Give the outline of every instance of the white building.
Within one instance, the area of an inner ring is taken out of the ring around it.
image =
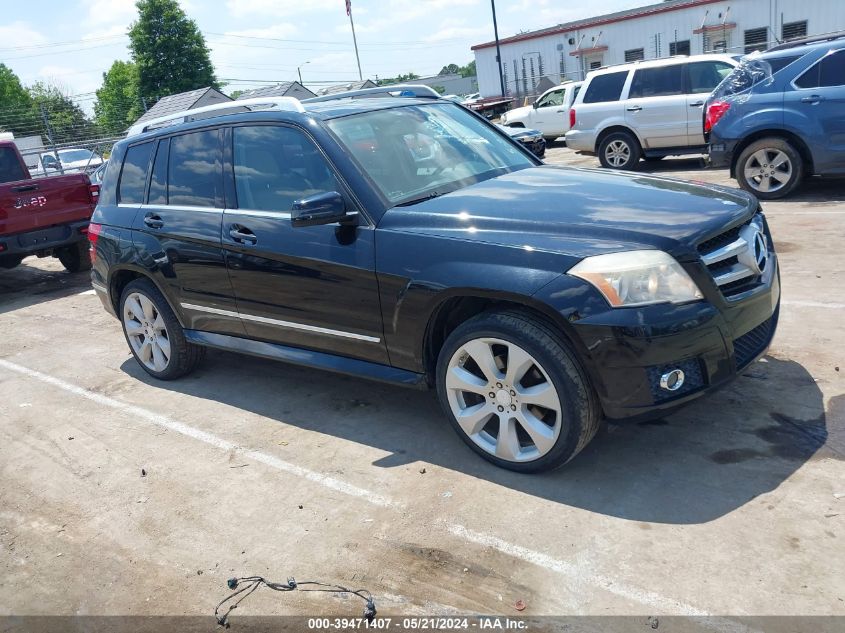
[[[785,40],[845,30],[845,0],[669,0],[659,3],[555,26],[500,39],[502,68],[508,96],[536,95],[536,85],[544,76],[556,84],[567,79],[582,79],[590,69],[641,59],[652,59],[674,55],[725,52],[739,55],[766,48]],[[476,61],[479,90],[483,96],[501,96],[495,41],[472,46]]]

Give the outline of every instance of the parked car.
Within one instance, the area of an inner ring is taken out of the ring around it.
[[[67,172],[91,172],[103,163],[102,157],[90,150],[82,148],[69,148],[47,153],[42,153],[41,158],[42,167],[45,172],[61,170]]]
[[[547,166],[472,111],[411,86],[394,98],[376,88],[302,101],[276,97],[241,101],[240,106],[265,109],[225,115],[225,103],[146,122],[115,145],[89,235],[94,259],[92,283],[106,310],[119,318],[132,354],[147,374],[169,381],[193,371],[209,346],[423,388],[434,386],[451,425],[473,450],[496,465],[522,472],[558,467],[576,455],[594,436],[602,419],[662,415],[728,382],[765,351],[775,331],[779,302],[778,264],[767,224],[754,197],[742,191],[648,176]]]
[[[99,188],[93,187],[85,174],[59,175],[31,180],[28,169],[16,145],[10,141],[1,141],[0,146],[0,268],[13,268],[29,255],[57,257],[66,269],[72,272],[90,269],[91,264],[88,252],[87,232],[90,218],[97,200]]]
[[[727,167],[741,187],[764,199],[782,198],[792,192],[806,175],[845,176],[845,36],[835,38],[786,43],[762,54],[747,57],[716,90],[707,105],[704,129],[709,138],[709,154],[712,167]]]
[[[93,184],[101,185],[104,177],[105,171],[108,165],[108,160],[106,160],[90,174],[89,178]]]
[[[463,105],[468,105],[476,102],[481,100],[481,96],[479,92],[475,92],[465,96],[462,101]]]
[[[670,58],[612,66],[589,73],[570,111],[570,130],[566,135],[567,147],[583,153],[597,154],[602,166],[615,169],[634,169],[641,158],[656,160],[672,155],[707,153],[707,147],[701,125],[704,102],[715,88],[739,63],[734,57],[722,54]]]
[[[522,127],[509,127],[497,124],[497,127],[507,134],[507,135],[521,143],[538,158],[543,158],[545,154],[546,142],[543,136],[539,130],[529,129]]]
[[[569,122],[569,110],[583,82],[568,82],[552,88],[543,93],[532,105],[513,109],[502,115],[500,121],[504,125],[515,127],[528,127],[540,130],[546,140],[550,142],[566,134],[570,127]]]

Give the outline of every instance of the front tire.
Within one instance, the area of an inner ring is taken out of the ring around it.
[[[761,199],[771,200],[785,197],[797,187],[803,175],[804,166],[801,154],[785,139],[773,137],[758,140],[745,148],[738,158],[734,173],[740,186]]]
[[[567,344],[548,326],[529,314],[518,311],[482,313],[453,330],[439,354],[436,372],[438,397],[449,421],[466,444],[485,459],[503,468],[519,472],[537,472],[556,468],[570,460],[588,444],[598,430],[601,416],[597,400],[588,378]]]
[[[601,164],[604,168],[623,170],[631,170],[635,169],[642,155],[642,151],[636,138],[630,132],[612,132],[604,137],[599,145],[598,156]]]
[[[126,340],[135,359],[147,373],[156,378],[164,380],[176,379],[193,371],[205,356],[205,348],[190,343],[185,339],[183,329],[163,295],[150,280],[142,278],[131,281],[122,292],[119,307],[119,312]]]
[[[57,250],[56,255],[63,266],[68,272],[76,273],[92,269],[92,264],[89,253],[88,241],[80,241],[72,245]]]

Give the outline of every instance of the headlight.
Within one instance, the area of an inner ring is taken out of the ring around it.
[[[569,270],[569,274],[583,279],[598,289],[613,307],[624,307],[663,303],[681,303],[702,299],[703,295],[695,283],[673,257],[663,251],[653,250],[639,250],[588,257]]]

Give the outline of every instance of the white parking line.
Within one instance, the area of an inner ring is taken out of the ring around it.
[[[274,468],[303,478],[344,494],[361,498],[375,505],[386,507],[394,507],[399,505],[383,496],[311,470],[290,463],[271,455],[257,451],[242,449],[233,443],[204,431],[137,406],[131,405],[72,384],[63,380],[0,358],[0,366],[9,370],[35,379],[107,407],[118,410],[136,418],[140,418],[164,428],[205,443],[224,451],[238,451],[244,456]]]
[[[276,469],[308,480],[335,491],[358,498],[380,507],[403,508],[402,504],[370,491],[285,461],[267,453],[240,448],[236,444],[207,432],[146,409],[117,400],[44,373],[1,358],[0,367],[50,385],[98,404],[118,411],[225,451],[239,451],[241,455]],[[705,611],[682,602],[618,582],[614,579],[597,575],[582,567],[508,542],[491,535],[476,532],[460,524],[446,523],[444,528],[452,535],[470,543],[498,550],[504,554],[569,578],[577,585],[589,585],[631,601],[653,608],[665,614],[704,617],[709,628],[719,631],[751,631],[748,627],[724,618],[713,617]]]

